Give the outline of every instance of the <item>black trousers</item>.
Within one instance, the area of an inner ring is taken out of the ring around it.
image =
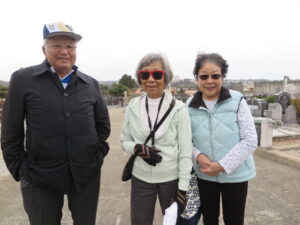
[[[21,189],[23,198],[23,202],[24,208],[29,218],[30,225],[60,225],[62,216],[62,210],[64,202],[64,194],[36,186],[27,182],[22,176],[21,181]],[[74,225],[95,225],[99,193],[100,185],[100,172],[99,176],[90,182],[82,191],[78,192],[71,187],[70,193],[67,194],[68,200],[68,206],[71,213]]]
[[[204,225],[219,225],[220,201],[220,197],[222,197],[223,214],[223,218],[225,225],[244,225],[244,217],[246,201],[248,186],[248,182],[236,183],[222,183],[212,182],[204,180],[198,178],[199,189],[200,193],[201,203],[201,208],[203,217],[203,221]]]
[[[161,183],[148,183],[141,180],[135,177],[132,177],[131,184],[131,225],[152,225],[153,223],[155,209],[155,205],[157,197],[158,196],[162,212],[164,215],[165,210],[169,207],[173,199],[178,188],[178,179],[172,181]]]

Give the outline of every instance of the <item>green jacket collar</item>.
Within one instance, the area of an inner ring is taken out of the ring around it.
[[[144,94],[138,97],[133,99],[132,101],[128,106],[132,112],[136,114],[137,117],[141,116],[140,115],[140,105],[143,98],[144,96],[145,98],[146,94]],[[172,101],[172,95],[166,91],[165,90],[165,95],[162,106],[162,111],[167,111]],[[177,110],[183,107],[185,107],[185,105],[183,102],[176,100],[176,102],[174,108],[172,109],[173,113]],[[171,114],[169,115],[172,115],[172,111]]]

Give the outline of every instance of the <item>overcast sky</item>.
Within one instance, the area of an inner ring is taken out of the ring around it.
[[[62,21],[72,26],[76,32],[83,36],[77,50],[77,64],[80,70],[99,80],[118,80],[124,74],[132,75],[141,57],[150,52],[161,52],[167,55],[173,69],[174,74],[183,78],[192,78],[192,74],[195,58],[198,52],[216,52],[221,54],[229,63],[228,79],[283,79],[283,75],[287,75],[292,79],[300,79],[300,2],[296,0],[154,0],[93,0],[54,0],[50,1],[38,0],[9,0],[0,2],[0,41],[1,45],[0,54],[0,79],[8,81],[13,71],[20,68],[41,63],[44,58],[41,48],[42,44],[42,30],[44,24],[56,21]]]

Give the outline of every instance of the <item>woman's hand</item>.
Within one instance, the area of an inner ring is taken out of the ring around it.
[[[161,162],[162,158],[162,156],[158,154],[161,152],[161,151],[153,147],[148,147],[150,146],[140,144],[136,144],[134,150],[135,154],[141,157],[144,161],[150,165],[155,166],[156,166],[156,164]]]
[[[201,154],[198,155],[196,160],[198,164],[200,167],[201,168],[207,168],[211,162],[211,160],[205,155],[201,153]]]
[[[205,174],[209,176],[215,176],[222,172],[224,172],[224,168],[217,162],[211,162],[204,168],[200,168],[200,171]]]
[[[213,162],[205,155],[201,153],[197,157],[197,162],[200,166],[200,171],[205,174],[209,176],[215,176],[219,174],[220,172],[224,172],[224,168],[217,162]]]

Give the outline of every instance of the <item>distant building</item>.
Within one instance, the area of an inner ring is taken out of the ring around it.
[[[184,90],[184,94],[189,95],[187,96],[191,96],[195,94],[198,90],[199,89],[194,89],[192,90]]]
[[[175,77],[174,75],[172,82],[176,82],[181,80],[181,77],[177,75]]]
[[[244,95],[249,97],[254,96],[268,96],[273,95],[277,93],[285,91],[285,89],[287,85],[294,86],[295,89],[300,90],[300,80],[292,80],[285,76],[283,80],[226,80],[225,78],[224,85],[225,87],[231,89],[236,90],[244,94]]]

